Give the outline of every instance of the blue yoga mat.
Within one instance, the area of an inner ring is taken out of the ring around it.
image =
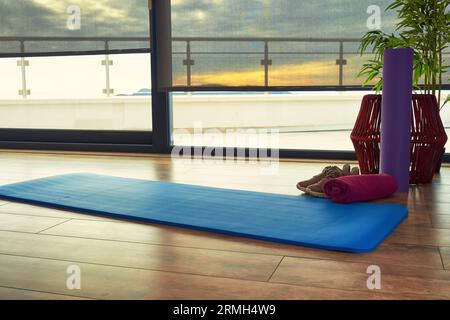
[[[358,203],[347,205],[334,203],[328,200],[303,197],[205,187],[173,183],[132,179],[81,173],[63,175],[0,186],[0,198],[63,209],[115,217],[126,218],[154,223],[188,228],[303,246],[351,252],[368,252],[376,248],[409,214],[404,206],[393,204]]]

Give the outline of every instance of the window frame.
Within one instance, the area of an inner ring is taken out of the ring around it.
[[[149,53],[152,67],[151,73],[152,89],[152,131],[147,132],[87,130],[19,129],[12,128],[0,129],[0,149],[20,149],[43,150],[107,152],[148,153],[170,154],[174,146],[172,142],[172,125],[171,92],[184,91],[263,91],[358,91],[367,89],[360,86],[309,86],[291,87],[269,86],[247,87],[180,87],[168,88],[163,84],[167,81],[159,65],[167,56],[169,47],[167,42],[171,43],[171,24],[170,17],[171,5],[169,0],[156,1],[149,1],[149,23],[151,33],[150,40],[150,49],[94,51],[88,52],[72,52],[45,54],[41,53],[30,54],[24,53],[20,57],[43,56],[83,55],[106,54]],[[279,154],[280,158],[294,159],[292,158],[334,160],[356,160],[355,152],[348,151],[315,150],[293,149],[280,149]],[[249,148],[244,149],[233,148],[237,154],[244,154],[249,158],[250,152]],[[443,162],[450,163],[450,154],[446,153],[443,158]],[[0,58],[12,56],[5,54],[0,54]],[[445,85],[444,89],[450,90],[450,85]]]

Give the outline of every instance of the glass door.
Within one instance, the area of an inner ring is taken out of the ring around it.
[[[151,64],[149,10],[147,0],[125,1],[51,1],[20,0],[16,1],[1,1],[0,6],[0,119],[0,141],[28,139],[33,140],[32,135],[48,142],[73,142],[151,144],[152,119],[151,98]]]

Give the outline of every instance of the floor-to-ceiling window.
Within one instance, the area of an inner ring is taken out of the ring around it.
[[[279,149],[293,149],[347,151],[354,150],[349,137],[359,110],[362,96],[370,91],[370,85],[365,92],[361,90],[363,79],[357,77],[358,70],[370,56],[366,55],[361,56],[358,49],[361,36],[369,30],[382,30],[389,33],[394,31],[393,27],[396,20],[395,11],[384,12],[391,0],[318,0],[314,1],[282,0],[277,1],[265,0],[243,1],[239,0],[215,1],[187,0],[172,0],[173,70],[173,115],[174,141],[175,145],[236,146],[255,147],[270,143],[266,133],[272,131]],[[443,109],[443,121],[450,125],[450,113]]]
[[[133,132],[127,136],[130,143],[151,143],[152,118],[151,107],[151,81],[149,9],[147,0],[106,1],[74,0],[0,0],[0,126],[3,136],[11,140],[12,131],[16,133],[18,141],[23,130],[47,130],[49,134],[67,137],[67,131],[91,131],[89,141],[95,142],[95,132],[100,131],[101,141],[114,143],[124,141],[116,138],[118,132]],[[104,140],[106,131],[114,131],[113,138]],[[48,130],[66,130],[65,134]]]
[[[169,152],[172,145],[249,147],[266,146],[288,150],[324,150],[334,153],[353,150],[349,135],[358,112],[362,95],[369,91],[361,91],[362,80],[355,76],[368,56],[359,56],[358,48],[361,35],[370,30],[394,31],[395,13],[383,11],[392,0],[321,0],[311,1],[289,0],[151,0],[0,0],[0,146],[7,146],[12,142],[41,140],[65,143],[81,142],[92,143],[116,144],[147,145],[139,151],[149,151],[150,144],[160,143],[157,152]],[[164,37],[171,41],[171,49],[163,48],[159,55],[151,54],[150,43],[161,43]],[[150,29],[149,4],[153,4],[153,15],[159,17],[158,28]],[[450,109],[446,106],[441,113],[445,126],[450,126]],[[172,111],[163,103],[170,93]],[[156,77],[161,85],[157,91],[151,86]],[[161,12],[155,13],[155,7],[164,3],[170,12],[161,6]],[[151,31],[160,35],[151,37]]]

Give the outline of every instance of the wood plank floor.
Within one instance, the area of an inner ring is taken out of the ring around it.
[[[400,195],[381,201],[406,204],[410,211],[410,216],[375,252],[364,254],[352,254],[312,249],[169,227],[127,221],[33,206],[0,200],[0,299],[450,299],[450,168],[444,168],[431,185],[411,187],[410,195]],[[299,161],[281,161],[275,175],[265,175],[262,170],[267,164],[242,161],[184,160],[160,156],[45,153],[0,151],[0,184],[4,184],[65,173],[88,172],[126,177],[161,180],[209,186],[295,195],[299,194],[295,188],[297,182],[319,172],[326,163]],[[66,287],[67,269],[71,265],[78,265],[81,271],[81,290],[71,290]],[[369,265],[378,265],[381,269],[381,290],[368,290],[366,284],[369,275],[366,271]]]

